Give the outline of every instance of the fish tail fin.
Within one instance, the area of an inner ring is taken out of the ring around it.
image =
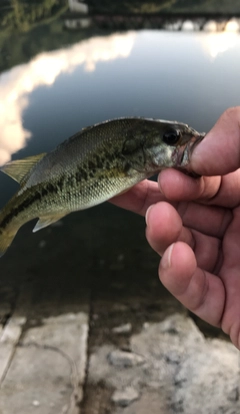
[[[8,248],[11,244],[18,230],[18,228],[14,229],[11,229],[11,231],[3,230],[0,229],[0,257],[2,257]]]

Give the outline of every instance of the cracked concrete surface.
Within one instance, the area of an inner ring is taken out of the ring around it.
[[[26,318],[22,317],[15,317],[13,315],[4,328],[2,327],[0,334],[0,387],[3,382],[14,355],[15,349],[19,341],[22,331],[23,326],[26,322]]]
[[[168,414],[180,413],[187,414],[217,414],[221,413],[236,414],[240,412],[239,388],[239,352],[233,345],[222,340],[212,339],[205,339],[203,335],[192,320],[183,314],[174,314],[165,318],[162,322],[145,324],[139,333],[131,336],[128,352],[123,353],[111,345],[103,345],[97,348],[90,357],[88,380],[93,384],[104,382],[113,392],[111,398],[113,403],[111,413],[115,414],[146,413],[157,414],[161,413]],[[140,363],[127,363],[135,360]],[[148,410],[146,404],[148,400]]]
[[[0,299],[0,414],[147,414],[166,414],[180,412],[185,414],[218,413],[236,414],[240,411],[239,400],[238,352],[224,339],[220,343],[207,340],[180,304],[167,293],[157,279],[158,256],[154,254],[145,241],[143,219],[131,215],[131,233],[129,229],[128,213],[121,212],[116,221],[116,210],[106,206],[98,209],[75,215],[65,219],[66,226],[48,228],[32,236],[29,226],[24,228],[14,242],[10,253],[1,259]],[[222,332],[201,324],[202,332],[218,338]],[[169,319],[178,314],[172,321],[173,327],[169,328]],[[228,407],[222,403],[225,391]],[[212,400],[212,412],[209,407],[209,400]],[[210,375],[215,379],[209,384]],[[71,244],[65,241],[71,236]],[[215,392],[217,386],[220,393]]]
[[[13,324],[11,319],[3,331],[0,346],[0,355],[6,347],[5,356],[6,363],[2,365],[5,372],[2,379],[2,384],[0,392],[0,412],[4,414],[21,413],[28,414],[36,412],[36,406],[40,409],[41,413],[55,413],[72,414],[79,413],[79,408],[82,398],[82,388],[85,377],[88,328],[88,315],[84,313],[75,314],[71,313],[43,319],[41,326],[32,327],[28,329],[20,342],[19,340],[23,323]]]

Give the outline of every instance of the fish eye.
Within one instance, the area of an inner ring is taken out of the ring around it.
[[[168,145],[174,145],[178,142],[181,137],[181,133],[178,129],[170,128],[166,130],[163,135],[163,141]]]

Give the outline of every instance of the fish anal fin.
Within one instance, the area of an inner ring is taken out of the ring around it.
[[[44,216],[40,217],[38,221],[33,229],[33,231],[34,233],[56,222],[65,216],[68,213],[62,213],[57,215],[57,214],[50,216]]]
[[[46,154],[47,153],[42,153],[37,155],[28,157],[20,160],[15,160],[8,163],[1,167],[0,170],[12,178],[16,181],[21,184],[24,180],[24,179],[31,170],[35,164],[37,164]]]

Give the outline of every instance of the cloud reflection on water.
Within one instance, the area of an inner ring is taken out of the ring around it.
[[[222,31],[224,32],[210,33],[205,37],[201,36],[199,36],[199,38],[201,43],[206,52],[211,58],[212,59],[214,59],[219,55],[236,46],[239,41],[239,36],[240,36],[238,32],[230,31]]]
[[[25,146],[27,141],[31,136],[31,132],[24,128],[22,120],[22,114],[29,103],[28,96],[37,87],[45,85],[50,86],[54,83],[59,75],[63,73],[71,73],[78,65],[84,65],[85,71],[94,71],[97,63],[103,61],[113,60],[119,58],[126,58],[130,55],[136,36],[136,32],[130,32],[123,34],[115,34],[104,37],[94,37],[76,44],[67,48],[39,54],[28,63],[17,66],[6,72],[0,76],[0,166],[10,159],[12,154]]]
[[[144,42],[144,37],[147,43],[143,48],[138,46],[142,54],[140,58],[144,66],[144,47],[148,50],[152,50],[154,62],[159,59],[161,54],[174,53],[175,43],[175,37],[171,35],[170,43],[166,43],[169,38],[169,32],[157,31],[143,31],[135,32],[131,31],[123,34],[115,34],[104,37],[94,37],[76,44],[67,48],[39,54],[28,63],[17,66],[4,73],[0,77],[0,164],[3,164],[9,160],[12,154],[25,146],[27,141],[31,136],[31,132],[25,129],[23,125],[23,115],[24,111],[29,105],[29,95],[39,86],[52,86],[60,74],[73,72],[80,65],[84,65],[85,71],[94,71],[98,62],[110,61],[119,58],[125,58],[129,57],[137,39]],[[192,37],[193,43],[193,47],[196,47],[196,43],[205,50],[210,60],[215,59],[220,54],[235,46],[239,41],[239,33],[225,31],[220,33],[209,32],[210,33],[186,34]],[[187,49],[184,41],[181,41],[183,50]],[[156,48],[162,52],[156,56]],[[152,42],[155,39],[157,43]]]

